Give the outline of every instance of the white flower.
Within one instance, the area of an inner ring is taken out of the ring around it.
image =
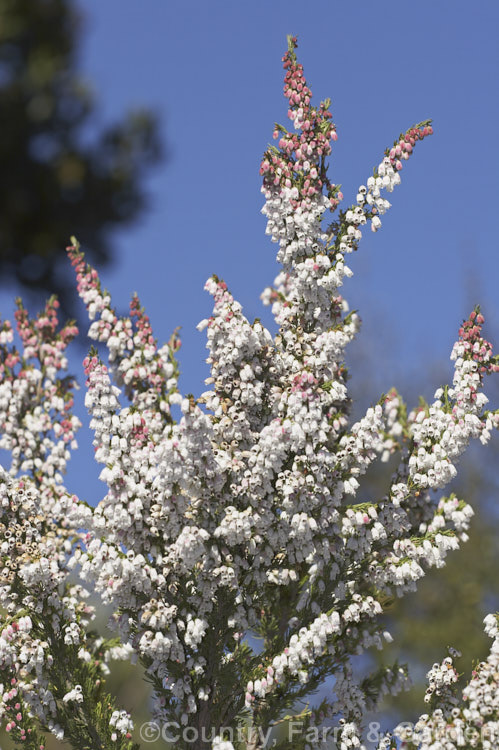
[[[76,685],[74,688],[63,696],[63,702],[67,703],[70,702],[83,703],[83,691],[81,685]]]

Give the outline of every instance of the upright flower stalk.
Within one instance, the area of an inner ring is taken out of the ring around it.
[[[483,317],[477,307],[461,328],[453,352],[453,383],[437,390],[433,402],[409,411],[394,389],[352,424],[344,358],[345,348],[359,331],[359,319],[339,292],[345,278],[352,275],[344,256],[358,248],[365,224],[377,231],[390,204],[384,195],[400,183],[400,171],[417,143],[433,133],[430,120],[416,125],[397,138],[349,208],[341,209],[342,193],[328,178],[326,161],[337,135],[327,100],[316,107],[296,55],[296,38],[291,38],[283,59],[291,132],[276,124],[274,135],[279,144],[266,150],[261,165],[267,232],[277,244],[281,271],[262,299],[271,306],[279,332],[274,336],[258,320],[250,324],[224,282],[214,276],[205,284],[214,301],[213,314],[197,326],[206,330],[211,372],[207,391],[197,398],[178,392],[177,333],[160,348],[138,298],[133,296],[128,317],[119,317],[75,239],[68,252],[91,322],[89,335],[99,346],[85,358],[86,398],[105,495],[90,503],[64,488],[63,473],[79,422],[72,412],[73,379],[60,375],[66,367],[65,348],[77,331],[71,324],[59,330],[55,299],[32,321],[20,303],[16,317],[23,351],[17,352],[9,323],[1,328],[0,447],[12,452],[12,464],[0,476],[3,534],[0,603],[5,612],[0,639],[0,680],[5,690],[0,709],[8,730],[26,747],[41,750],[49,730],[79,748],[132,748],[132,721],[104,692],[105,661],[128,657],[142,664],[153,687],[152,718],[159,728],[176,727],[175,748],[259,750],[277,725],[299,719],[302,732],[276,743],[280,749],[314,747],[314,733],[325,718],[341,748],[361,747],[366,714],[375,710],[387,692],[397,693],[407,682],[406,668],[397,664],[359,675],[353,657],[392,639],[379,619],[389,599],[411,590],[430,567],[443,565],[447,553],[464,541],[473,509],[453,495],[436,497],[456,474],[456,462],[473,437],[485,442],[499,422],[498,411],[485,411],[484,376],[499,369],[489,343],[482,336]],[[449,660],[432,668],[429,697],[433,713],[421,718],[416,735],[395,731],[407,748],[427,748],[422,732],[463,722],[469,726],[498,721],[498,694],[487,687],[497,678],[497,622],[490,615],[486,628],[495,641],[489,661],[478,669],[461,700],[448,693],[455,681]],[[360,504],[356,498],[360,478],[374,460],[386,460],[397,453],[400,464],[385,495]],[[117,640],[107,644],[91,635],[88,626],[95,614],[85,601],[91,589],[109,606]],[[296,709],[331,677],[330,696],[318,706]],[[393,747],[391,737],[379,735],[379,748]],[[99,356],[104,346],[108,352],[108,366]],[[334,214],[328,227],[323,227],[326,212]]]

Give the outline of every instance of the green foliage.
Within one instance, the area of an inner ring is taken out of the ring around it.
[[[466,669],[463,678],[463,685],[470,678],[469,667],[474,659],[485,659],[490,648],[490,641],[483,633],[482,620],[487,611],[497,609],[499,601],[499,589],[497,577],[499,566],[499,519],[494,503],[498,490],[490,470],[497,463],[497,446],[490,445],[485,453],[482,446],[474,455],[463,461],[459,479],[455,484],[456,493],[470,502],[476,510],[476,515],[472,522],[469,541],[462,545],[458,552],[449,555],[445,567],[433,571],[419,583],[417,592],[395,602],[389,614],[388,628],[394,637],[393,646],[386,648],[381,656],[382,662],[397,654],[410,663],[410,672],[413,683],[413,689],[390,700],[389,710],[394,710],[408,720],[414,719],[421,713],[422,701],[426,686],[425,674],[433,662],[440,662],[448,646],[458,649],[463,656],[456,664]]]
[[[388,723],[391,727],[396,720],[415,721],[424,709],[423,697],[427,686],[426,674],[433,662],[440,662],[449,646],[458,649],[462,656],[456,666],[465,670],[461,680],[463,687],[470,676],[470,665],[475,661],[485,659],[490,649],[490,639],[483,633],[483,618],[489,612],[499,608],[499,513],[497,502],[499,489],[496,471],[499,449],[495,439],[486,447],[476,444],[461,458],[457,476],[452,485],[452,494],[472,505],[475,511],[467,543],[461,544],[459,550],[448,555],[445,567],[434,569],[418,583],[417,591],[395,600],[387,609],[386,626],[395,639],[392,645],[385,645],[383,651],[372,654],[378,663],[387,664],[397,658],[409,663],[409,672],[413,686],[411,690],[386,699],[383,712],[393,714]],[[372,503],[371,498],[381,496],[388,487],[394,464],[390,462],[383,467],[376,463],[366,474],[359,497],[366,500],[366,508]],[[427,409],[427,402],[420,396],[418,404],[414,389],[422,387],[429,396],[446,377],[446,372],[431,366],[427,369],[426,385],[421,383],[419,372],[417,384],[406,376],[402,394],[410,393],[409,408],[416,404],[416,408]],[[365,360],[362,367],[355,361],[348,363],[357,377],[353,389],[368,394],[382,389],[383,383],[364,383],[357,374],[363,370],[373,372],[373,353],[366,349],[358,354]],[[498,402],[497,386],[491,383],[487,394],[492,403]],[[443,403],[448,401],[447,389],[443,390]],[[356,504],[353,509],[363,509],[362,504]],[[405,380],[400,373],[397,380]]]

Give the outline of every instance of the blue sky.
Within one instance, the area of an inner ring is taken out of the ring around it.
[[[105,282],[122,302],[134,288],[142,297],[160,337],[166,337],[174,326],[182,324],[184,343],[182,358],[186,388],[196,391],[203,358],[203,336],[193,331],[196,323],[209,312],[209,297],[201,291],[206,277],[215,272],[225,279],[250,316],[261,315],[259,293],[275,274],[275,247],[265,238],[258,166],[276,120],[286,122],[281,62],[287,32],[299,35],[299,55],[317,100],[330,96],[339,135],[329,171],[334,181],[343,183],[346,200],[350,200],[396,135],[410,125],[427,117],[434,118],[435,135],[419,146],[402,173],[403,183],[392,196],[393,205],[378,236],[367,236],[351,263],[355,276],[344,292],[364,314],[366,338],[378,334],[369,324],[366,307],[377,307],[397,331],[404,325],[402,358],[413,365],[429,353],[446,357],[457,327],[470,305],[465,284],[474,268],[484,299],[493,302],[498,267],[493,216],[499,161],[495,132],[499,111],[496,85],[499,69],[496,34],[499,29],[498,3],[426,2],[415,4],[385,0],[375,3],[267,1],[246,3],[109,0],[101,4],[79,1],[87,21],[80,67],[97,89],[103,119],[110,120],[129,106],[149,105],[159,113],[170,158],[148,182],[153,207],[140,226],[117,238],[119,264],[105,273]]]
[[[216,0],[106,0],[100,3],[79,0],[84,30],[78,68],[95,88],[101,122],[110,122],[131,107],[147,106],[158,112],[169,157],[147,181],[152,206],[139,225],[115,236],[117,262],[101,274],[118,307],[124,309],[133,290],[138,292],[160,340],[166,340],[175,326],[182,325],[180,355],[183,391],[199,393],[206,375],[204,334],[196,332],[196,323],[210,314],[210,297],[202,290],[206,278],[214,272],[224,278],[249,317],[271,321],[258,296],[276,274],[275,248],[265,235],[258,167],[276,121],[286,124],[286,104],[282,94],[282,58],[288,33],[299,35],[298,53],[317,102],[330,96],[338,135],[330,165],[330,179],[342,184],[346,202],[354,201],[357,186],[365,181],[396,136],[412,124],[432,116],[435,134],[420,145],[402,171],[402,185],[389,197],[393,205],[377,235],[366,232],[358,253],[349,260],[355,275],[344,287],[345,296],[365,321],[359,346],[367,346],[374,357],[371,379],[387,390],[393,383],[393,368],[426,381],[429,360],[446,362],[459,324],[476,300],[482,302],[492,336],[499,340],[499,313],[495,291],[499,274],[495,218],[499,164],[496,125],[499,119],[499,100],[497,96],[499,5],[493,0],[474,4],[457,0],[352,2],[333,0],[253,0],[247,3]],[[70,476],[88,478],[85,499],[96,502],[103,486],[90,477],[99,474],[82,455]],[[72,367],[81,372],[81,352],[76,352]],[[89,435],[83,432],[81,442],[88,447]]]

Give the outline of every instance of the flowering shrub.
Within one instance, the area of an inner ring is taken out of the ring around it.
[[[417,143],[433,133],[429,120],[401,134],[357,195],[355,205],[339,212],[327,230],[321,227],[325,211],[337,211],[343,195],[327,178],[326,160],[336,133],[327,101],[314,108],[293,38],[284,58],[285,90],[294,132],[276,125],[277,146],[266,151],[261,165],[267,231],[279,246],[280,275],[262,297],[271,306],[279,331],[274,337],[259,321],[249,322],[223,282],[213,276],[205,286],[214,299],[214,314],[198,326],[207,330],[211,377],[201,398],[183,397],[178,390],[177,336],[159,348],[138,297],[132,299],[129,317],[119,319],[94,269],[86,265],[76,240],[68,251],[91,322],[89,336],[108,348],[109,369],[93,349],[84,362],[95,452],[108,491],[95,508],[64,488],[64,472],[80,421],[72,414],[74,380],[65,374],[67,345],[77,333],[74,325],[59,326],[55,299],[32,321],[19,300],[16,319],[22,349],[15,348],[10,323],[1,326],[0,448],[11,452],[12,464],[0,475],[1,555],[0,713],[17,746],[42,750],[49,731],[78,748],[133,748],[131,719],[106,692],[105,677],[113,658],[129,658],[142,664],[153,687],[152,723],[140,732],[145,743],[158,731],[177,748],[265,748],[271,730],[332,675],[331,697],[286,718],[293,734],[277,742],[279,749],[316,747],[323,739],[318,730],[324,719],[340,748],[360,747],[366,713],[374,711],[385,694],[403,689],[407,670],[398,664],[359,675],[351,658],[390,639],[379,619],[390,598],[411,591],[430,567],[443,565],[448,552],[465,540],[472,509],[454,495],[435,497],[456,474],[456,462],[473,437],[485,442],[499,422],[499,411],[485,411],[484,376],[499,369],[489,343],[481,336],[482,316],[477,308],[463,324],[453,351],[453,383],[437,390],[434,401],[409,411],[394,389],[353,425],[350,419],[343,350],[358,332],[359,321],[338,291],[350,272],[344,256],[357,249],[365,225],[377,231],[390,204],[384,195],[400,183],[400,170]],[[499,621],[491,614],[485,624],[494,641],[489,660],[478,666],[460,698],[451,655],[430,670],[427,698],[430,710],[412,730],[403,724],[394,731],[407,748],[461,747],[456,737],[474,730],[482,748],[498,726]],[[385,496],[363,503],[355,502],[360,478],[375,459],[386,460],[397,453],[400,462]],[[86,600],[91,589],[112,609],[113,641],[100,639],[89,627],[95,613]],[[368,737],[380,748],[396,747],[390,736]],[[175,404],[181,409],[181,421],[174,420]]]

